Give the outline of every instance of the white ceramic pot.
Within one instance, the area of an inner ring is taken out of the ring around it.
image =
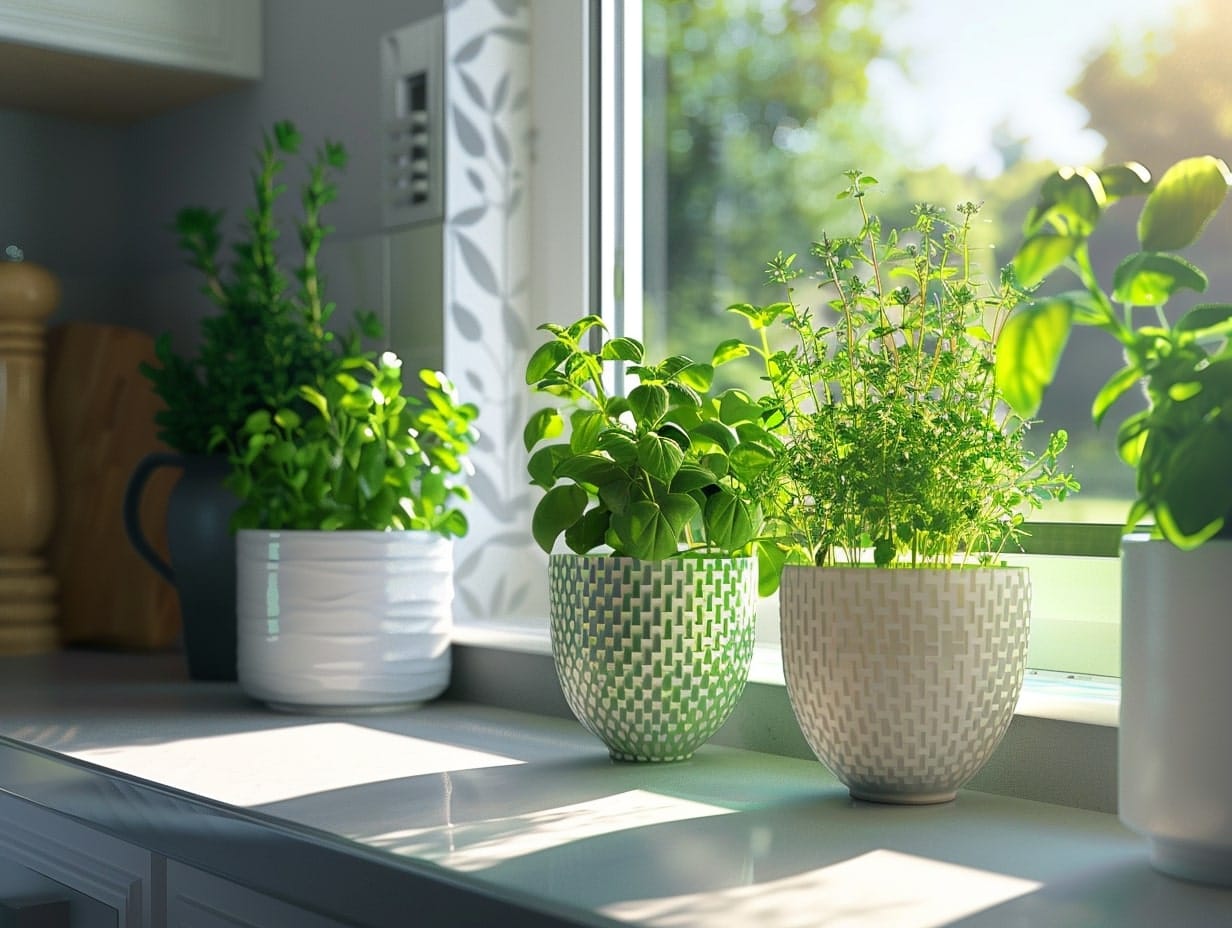
[[[389,708],[414,704],[439,696],[449,683],[453,584],[452,543],[428,532],[334,531],[250,531],[237,533],[237,656],[239,684],[248,695],[278,708],[317,712]]]
[[[1232,670],[1232,609],[1229,605],[1229,577],[1232,573],[1232,540],[1214,540],[1187,552],[1143,535],[1129,535],[1122,541],[1122,686],[1119,737],[1119,815],[1126,825],[1150,839],[1152,864],[1162,873],[1232,887]]]
[[[602,555],[555,554],[550,557],[549,586],[552,651],[561,686],[571,710],[583,725],[602,740],[615,760],[668,762],[686,760],[724,724],[744,691],[756,637],[757,565],[753,557],[685,557],[656,562]]]
[[[1024,568],[907,569],[787,567],[780,589],[783,659],[789,699],[804,736],[817,756],[861,800],[898,803],[945,802],[986,763],[1011,722],[1023,681],[1029,629],[1030,584]]]

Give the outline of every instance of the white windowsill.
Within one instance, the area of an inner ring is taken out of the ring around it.
[[[1118,724],[1120,689],[1119,681],[1111,678],[1083,677],[1054,672],[1029,670],[1015,715],[1115,728]],[[464,645],[529,654],[550,655],[551,651],[546,619],[539,620],[521,617],[501,620],[469,620],[455,625],[454,640]],[[750,682],[774,686],[785,686],[779,645],[774,643],[757,643],[749,677]]]

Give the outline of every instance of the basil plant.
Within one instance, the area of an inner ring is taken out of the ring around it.
[[[532,517],[534,539],[548,553],[561,541],[576,554],[597,551],[655,561],[686,553],[742,555],[754,553],[763,519],[759,498],[781,443],[764,425],[765,408],[740,389],[712,390],[715,368],[749,353],[737,339],[720,344],[705,362],[674,355],[654,364],[646,359],[642,343],[622,337],[589,341],[604,328],[598,316],[587,316],[567,326],[551,324],[540,327],[551,336],[530,358],[525,378],[535,393],[556,401],[531,415],[524,431],[531,482],[545,491]],[[621,364],[632,387],[626,395],[610,391],[607,376]]]

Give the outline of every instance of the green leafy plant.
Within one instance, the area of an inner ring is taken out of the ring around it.
[[[180,248],[204,278],[203,291],[220,311],[202,320],[197,353],[185,356],[174,352],[169,334],[161,336],[156,343],[157,363],[141,367],[166,406],[156,415],[162,440],[183,453],[206,453],[217,428],[233,438],[238,436],[251,412],[264,408],[278,408],[295,401],[300,384],[315,382],[337,363],[339,352],[327,327],[335,305],[324,301],[317,258],[329,228],[321,223],[321,210],[338,194],[333,178],[346,165],[346,152],[340,144],[328,141],[307,160],[308,177],[301,190],[302,215],[295,224],[303,259],[291,274],[298,286],[281,270],[274,207],[286,187],[278,181],[285,167],[285,156],[299,154],[302,139],[292,123],[283,121],[263,136],[252,181],[254,205],[248,210],[240,240],[233,244],[233,260],[225,266],[220,259],[222,212],[194,206],[179,210],[174,225]],[[376,335],[379,328],[370,314],[359,313],[356,318],[363,335]]]
[[[587,316],[568,326],[551,324],[540,327],[552,336],[529,359],[526,378],[534,391],[560,401],[533,413],[523,431],[532,482],[546,491],[533,514],[532,527],[537,544],[550,553],[560,536],[573,552],[585,553],[608,547],[614,554],[658,561],[684,552],[732,555],[752,552],[763,522],[758,490],[780,447],[777,438],[763,426],[763,408],[742,390],[711,391],[715,367],[749,353],[737,339],[721,343],[705,363],[677,355],[656,363],[646,362],[642,343],[618,336],[587,348],[587,341],[604,326],[597,316]],[[620,363],[637,383],[625,396],[609,392],[604,375]]]
[[[1044,452],[1035,456],[1023,445],[1028,422],[1005,411],[994,377],[997,336],[1019,296],[1013,289],[983,278],[973,260],[970,232],[977,205],[962,204],[957,222],[932,205],[917,205],[911,227],[887,231],[865,205],[873,178],[853,170],[838,197],[854,203],[860,226],[854,235],[823,236],[809,249],[816,269],[806,274],[793,255],[778,254],[767,266],[771,283],[785,289],[785,299],[766,306],[732,306],[760,335],[760,344],[750,347],[763,358],[773,398],[764,415],[781,438],[782,451],[773,465],[773,491],[767,494],[767,534],[776,538],[779,561],[814,564],[859,563],[869,557],[876,566],[949,565],[972,559],[987,564],[1023,531],[1024,511],[1078,488],[1072,477],[1058,469],[1057,458],[1067,441],[1063,431],[1052,436]],[[801,280],[814,280],[819,291],[817,310],[798,301]],[[784,330],[789,348],[773,349],[770,333]]]
[[[1092,416],[1098,425],[1122,396],[1143,386],[1148,407],[1127,417],[1116,436],[1121,459],[1136,470],[1136,498],[1127,515],[1128,529],[1152,515],[1157,533],[1181,548],[1194,548],[1215,535],[1232,536],[1232,481],[1227,474],[1232,448],[1232,303],[1198,303],[1171,322],[1164,311],[1170,299],[1184,291],[1204,293],[1209,279],[1200,268],[1176,253],[1197,241],[1226,198],[1232,175],[1223,161],[1208,155],[1180,160],[1154,182],[1145,167],[1133,162],[1100,169],[1064,169],[1046,179],[1025,224],[1025,238],[1012,262],[1019,284],[1032,289],[1063,267],[1075,275],[1080,288],[1032,299],[1006,323],[996,374],[1007,401],[1023,416],[1034,415],[1054,376],[1073,324],[1100,328],[1122,346],[1125,362],[1093,397]],[[1122,198],[1146,195],[1137,222],[1137,249],[1117,264],[1109,290],[1101,284],[1092,265],[1088,242],[1111,206]]]
[[[226,482],[242,501],[232,523],[237,528],[332,530],[426,529],[448,537],[465,535],[469,524],[454,502],[471,498],[464,482],[468,467],[467,454],[475,439],[476,406],[459,402],[453,385],[442,373],[420,371],[425,398],[402,396],[401,361],[389,351],[374,362],[363,357],[346,357],[319,386],[302,385],[298,392],[312,411],[303,417],[293,407],[251,412],[241,429],[239,445],[231,452],[232,471]],[[216,438],[226,441],[220,426]]]

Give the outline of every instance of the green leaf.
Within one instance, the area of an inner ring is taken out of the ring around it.
[[[632,486],[629,479],[622,474],[621,478],[598,487],[598,496],[603,505],[614,513],[623,513],[628,509],[632,498]]]
[[[758,562],[758,591],[760,596],[765,597],[772,596],[778,589],[781,577],[782,569],[787,560],[787,551],[772,539],[759,539],[756,544],[755,549]]]
[[[567,334],[574,342],[578,342],[586,332],[595,327],[606,328],[601,317],[597,315],[591,314],[580,319],[576,322],[570,325],[566,330]]]
[[[729,339],[720,343],[715,349],[712,355],[711,363],[712,367],[718,367],[736,359],[748,356],[750,352],[749,346],[740,339]]]
[[[1097,174],[1101,182],[1109,203],[1131,196],[1148,194],[1152,187],[1150,172],[1138,162],[1127,162],[1121,164],[1107,166],[1098,170]]]
[[[385,459],[382,446],[374,442],[370,442],[363,445],[360,452],[358,466],[356,470],[357,484],[362,500],[366,502],[376,497],[384,483],[385,471]]]
[[[292,431],[299,427],[302,421],[300,416],[292,410],[283,408],[277,411],[274,416],[274,422],[282,428],[288,431]]]
[[[760,422],[762,411],[761,406],[750,399],[747,393],[738,389],[730,389],[723,392],[719,398],[719,417],[722,422],[728,425],[733,426],[746,422]]]
[[[627,466],[637,461],[637,444],[634,438],[621,430],[613,429],[600,434],[597,443],[598,449],[609,454],[616,463],[622,466]]]
[[[579,454],[594,450],[598,445],[598,439],[604,429],[609,427],[606,417],[602,413],[585,410],[577,410],[570,417],[571,434],[570,441],[570,447],[573,452]]]
[[[563,433],[564,425],[563,420],[558,410],[553,408],[545,408],[537,411],[530,417],[524,429],[523,438],[525,448],[528,452],[533,449],[535,445],[544,440],[558,437]]]
[[[773,324],[779,315],[791,309],[790,303],[780,302],[763,307],[757,307],[747,303],[735,304],[728,307],[728,311],[742,316],[748,320],[751,328],[757,330],[766,328]]]
[[[703,521],[709,541],[725,552],[733,552],[750,543],[760,528],[761,516],[759,508],[750,504],[727,488],[720,488],[718,492],[708,497],[703,510]]]
[[[1228,478],[1229,466],[1232,461],[1232,432],[1225,428],[1210,426],[1193,431],[1183,437],[1169,456],[1168,470],[1163,475],[1154,507],[1157,522],[1166,539],[1183,549],[1195,548],[1219,532],[1232,510],[1232,482]]]
[[[1138,220],[1138,238],[1144,251],[1155,252],[1181,249],[1195,242],[1220,207],[1232,182],[1232,174],[1222,160],[1209,155],[1184,159],[1171,166],[1163,175],[1147,199]]]
[[[671,494],[658,501],[642,500],[633,504],[626,513],[613,515],[611,524],[628,556],[649,560],[663,560],[675,554],[679,547],[679,540],[685,527],[698,511],[697,503],[689,496],[681,494]]]
[[[694,363],[678,371],[677,376],[682,384],[702,392],[709,390],[714,376],[714,367],[710,364]]]
[[[1177,332],[1196,331],[1211,328],[1232,319],[1232,304],[1222,303],[1205,303],[1194,306],[1179,319],[1174,327]]]
[[[537,544],[547,553],[551,553],[558,536],[581,518],[589,497],[584,489],[575,484],[565,484],[548,490],[538,504],[532,516],[532,534]]]
[[[251,435],[261,434],[269,431],[271,424],[272,418],[269,412],[265,410],[257,410],[249,415],[245,420],[243,428],[244,433]]]
[[[717,420],[705,420],[694,427],[691,434],[695,445],[702,445],[709,443],[725,453],[730,452],[736,445],[738,441],[735,429]]]
[[[1040,199],[1028,215],[1024,230],[1029,237],[1049,229],[1057,235],[1081,240],[1090,235],[1097,223],[1107,198],[1101,179],[1097,173],[1087,168],[1067,168],[1061,169],[1048,177],[1041,186]]]
[[[708,486],[715,483],[717,479],[716,475],[705,467],[692,463],[685,462],[679,469],[669,485],[672,493],[688,493]]]
[[[757,443],[743,442],[729,453],[730,472],[742,483],[752,483],[769,466],[774,462],[776,455],[773,449]]]
[[[526,384],[534,384],[543,379],[571,354],[570,348],[564,342],[554,340],[544,344],[537,348],[528,361],[526,375]]]
[[[1136,468],[1141,460],[1143,447],[1149,434],[1150,426],[1149,410],[1142,410],[1128,417],[1118,429],[1117,440],[1118,452],[1123,461],[1130,467]]]
[[[565,530],[565,541],[569,549],[579,554],[586,554],[603,544],[610,524],[611,512],[606,508],[595,507],[586,511],[581,518]]]
[[[615,360],[636,363],[640,363],[644,356],[644,348],[642,344],[634,339],[623,337],[617,337],[605,343],[600,352],[600,357],[604,360]]]
[[[596,487],[619,479],[623,472],[606,456],[596,453],[572,454],[558,463],[555,470],[556,476],[572,479],[580,483],[585,483]]]
[[[1206,276],[1199,268],[1177,255],[1153,252],[1140,252],[1131,255],[1122,260],[1114,272],[1114,284],[1113,299],[1120,303],[1137,306],[1163,306],[1177,290],[1186,289],[1202,292],[1206,289],[1208,281]]]
[[[1011,262],[1018,285],[1029,289],[1039,284],[1054,270],[1071,256],[1084,239],[1047,231],[1039,231],[1026,239]]]
[[[676,442],[654,433],[647,433],[639,438],[637,444],[637,463],[652,476],[666,484],[671,482],[683,462],[684,452]]]
[[[1064,296],[1032,302],[1011,317],[1003,329],[997,346],[995,371],[997,387],[1006,403],[1021,417],[1030,418],[1038,411],[1045,389],[1051,384],[1070,332],[1073,313],[1073,305]]]
[[[1114,373],[1098,392],[1093,402],[1091,416],[1096,425],[1100,425],[1109,408],[1126,392],[1142,379],[1144,373],[1136,366],[1127,366]]]
[[[668,405],[668,393],[665,387],[659,384],[650,383],[637,386],[629,394],[629,405],[635,419],[641,429],[651,429],[655,427],[666,412]]]

